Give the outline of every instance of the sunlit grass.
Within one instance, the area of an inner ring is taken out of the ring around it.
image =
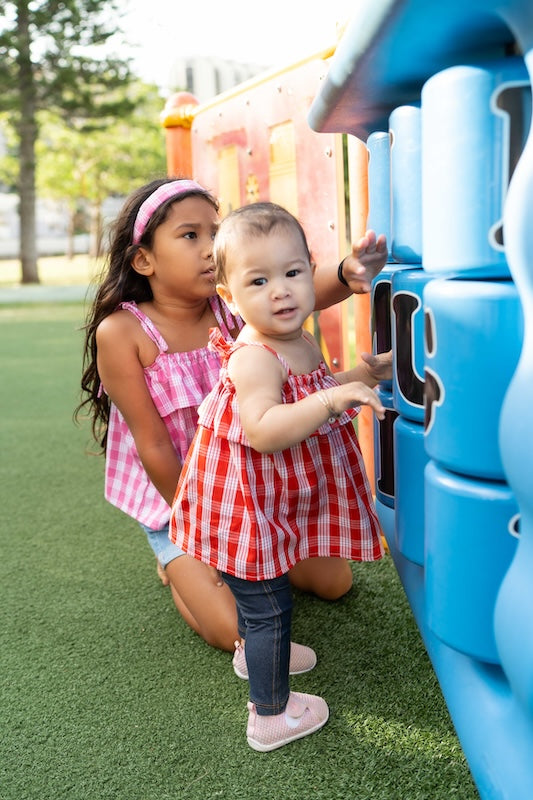
[[[43,285],[64,286],[87,285],[97,276],[101,269],[102,261],[91,257],[86,254],[79,254],[70,259],[65,256],[42,257],[38,259],[38,269],[40,281]],[[0,260],[0,287],[5,288],[21,285],[21,268],[19,259]]]

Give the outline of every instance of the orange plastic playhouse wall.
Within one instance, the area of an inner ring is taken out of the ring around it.
[[[318,134],[310,129],[307,120],[307,113],[327,64],[318,57],[301,63],[280,72],[268,73],[216,98],[196,110],[191,130],[193,167],[194,176],[220,198],[222,215],[236,207],[258,200],[271,200],[285,206],[298,217],[305,229],[313,256],[318,265],[337,263],[346,252],[346,232],[342,170],[342,138],[336,134]],[[319,327],[328,360],[334,369],[344,369],[345,355],[342,334],[342,315],[340,307],[319,313]]]
[[[342,135],[312,132],[307,121],[308,109],[327,70],[327,61],[317,56],[281,71],[268,73],[195,108],[191,116],[190,151],[192,158],[192,175],[219,198],[223,215],[232,209],[257,200],[271,200],[285,206],[298,217],[305,229],[313,256],[318,266],[336,264],[350,251],[349,237],[356,239],[364,233],[367,211],[367,151],[363,143],[350,137],[348,152],[349,170],[345,168]],[[333,371],[348,369],[355,336],[357,353],[370,349],[369,314],[368,298],[357,298],[316,314],[317,330],[325,355]],[[359,438],[369,478],[374,478],[372,417],[363,408],[359,421]],[[349,316],[349,310],[354,310],[355,323]],[[169,165],[174,162],[170,151]]]

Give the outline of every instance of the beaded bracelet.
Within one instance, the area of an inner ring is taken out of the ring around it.
[[[330,425],[337,420],[341,415],[341,413],[337,413],[332,407],[327,394],[325,390],[322,390],[316,393],[316,395],[319,400],[322,404],[327,410],[330,416],[328,417],[327,421]]]
[[[347,257],[346,257],[339,263],[338,270],[338,279],[341,283],[347,287],[349,287],[349,285],[345,278],[343,274],[343,269],[344,261],[345,261]]]

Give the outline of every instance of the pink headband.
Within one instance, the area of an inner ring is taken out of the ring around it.
[[[158,187],[142,204],[139,209],[135,220],[133,232],[133,244],[138,244],[150,219],[153,214],[163,203],[171,198],[187,192],[196,191],[200,191],[205,194],[206,190],[195,181],[184,179],[166,183]]]

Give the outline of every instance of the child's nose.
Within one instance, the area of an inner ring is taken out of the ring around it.
[[[208,236],[203,243],[202,250],[204,258],[210,258],[212,255],[214,242],[211,236]]]
[[[280,279],[275,282],[273,288],[273,295],[276,297],[286,297],[289,293],[289,287],[285,279]]]

